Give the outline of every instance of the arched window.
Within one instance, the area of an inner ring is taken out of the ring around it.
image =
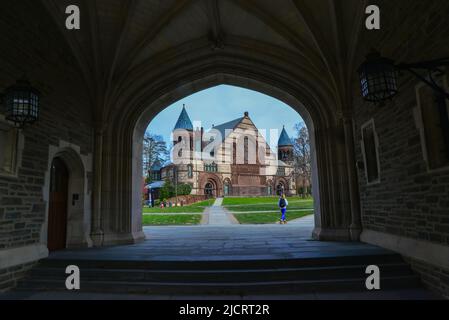
[[[279,183],[277,186],[276,191],[277,191],[277,195],[281,195],[284,194],[285,190],[284,184],[283,183]]]
[[[248,150],[249,138],[246,136],[245,135],[244,142],[244,164],[248,164]]]
[[[225,196],[229,196],[231,193],[231,185],[229,181],[230,180],[225,180],[224,185],[224,194]]]
[[[215,192],[213,184],[209,182],[205,185],[204,194],[209,198],[214,196],[214,192]]]

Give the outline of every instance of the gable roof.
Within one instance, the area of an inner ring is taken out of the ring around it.
[[[220,132],[222,140],[222,142],[230,135],[235,128],[244,118],[245,117],[241,117],[241,118],[236,119],[213,127],[212,130],[217,130]]]
[[[180,115],[174,128],[174,130],[181,129],[189,130],[193,130],[193,125],[187,112],[184,105]]]

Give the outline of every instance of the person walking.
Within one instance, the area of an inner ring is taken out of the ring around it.
[[[281,211],[281,215],[280,224],[285,224],[287,223],[286,218],[286,214],[288,203],[284,193],[282,193],[279,200],[278,205]]]

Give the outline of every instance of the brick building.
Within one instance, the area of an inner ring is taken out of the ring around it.
[[[208,132],[204,132],[203,128],[194,128],[187,112],[184,106],[173,131],[173,143],[172,158],[174,162],[160,169],[162,180],[170,179],[173,184],[177,183],[191,184],[193,195],[224,196],[270,196],[282,193],[290,196],[296,194],[296,189],[293,162],[293,145],[285,129],[281,132],[278,142],[277,153],[273,152],[246,112],[243,117],[215,126]]]

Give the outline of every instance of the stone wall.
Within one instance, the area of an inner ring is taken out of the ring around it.
[[[406,261],[410,264],[412,268],[416,273],[420,275],[422,283],[431,290],[440,294],[445,298],[449,299],[449,271],[435,266],[424,261],[410,258],[406,258]]]
[[[0,270],[0,293],[5,291],[16,286],[18,281],[26,274],[26,272],[36,265],[36,263],[32,262],[34,263],[29,263],[16,266],[5,269]]]
[[[408,239],[418,240],[421,245],[434,244],[449,245],[449,170],[429,171],[425,159],[418,120],[415,115],[418,105],[416,91],[419,82],[407,72],[401,72],[399,79],[399,94],[391,101],[382,106],[376,106],[362,101],[358,81],[354,82],[355,133],[356,155],[358,163],[363,161],[361,142],[361,126],[373,118],[379,143],[380,183],[368,184],[364,170],[359,168],[358,174],[363,230],[371,230]],[[420,13],[420,15],[413,14],[403,20],[396,30],[383,30],[365,35],[367,43],[376,43],[375,48],[385,56],[393,58],[399,63],[422,61],[448,56],[447,46],[441,45],[449,33],[449,25],[441,20],[441,13],[448,10],[447,3],[434,1],[430,3],[417,2],[411,5],[410,12]],[[445,288],[446,296],[449,283],[447,272],[428,261],[417,263],[412,263],[420,273],[429,275],[423,276],[424,282],[440,289]],[[408,255],[413,256],[412,251],[418,248],[410,248]],[[395,6],[396,3],[387,4],[383,2],[385,6]],[[393,8],[400,15],[400,7]]]
[[[379,145],[380,175],[380,183],[368,185],[364,171],[359,169],[359,183],[361,200],[363,227],[369,229],[417,239],[440,243],[449,245],[449,171],[428,172],[423,156],[420,135],[415,122],[413,111],[416,106],[416,101],[413,86],[406,88],[401,88],[401,94],[393,101],[383,107],[361,104],[357,114],[356,131],[356,143],[357,161],[363,161],[361,146],[361,126],[370,119],[374,119]]]
[[[46,203],[44,199],[44,187],[49,164],[49,146],[60,146],[62,140],[68,146],[72,146],[83,155],[92,154],[92,115],[86,90],[81,77],[75,70],[75,59],[67,54],[68,50],[56,27],[48,20],[40,19],[35,26],[24,21],[33,21],[32,16],[37,15],[45,16],[44,9],[34,2],[19,1],[0,3],[0,10],[2,14],[0,21],[1,54],[0,61],[0,91],[13,84],[25,74],[32,85],[41,92],[41,110],[38,122],[24,129],[22,133],[24,140],[24,147],[17,177],[0,177],[0,256],[5,257],[8,250],[38,244],[41,240],[46,214]],[[29,265],[22,266],[16,265],[0,271],[0,289],[14,284],[16,279]],[[17,38],[17,30],[24,30],[20,39]],[[0,106],[0,119],[5,111]],[[9,261],[2,261],[2,265],[10,265]]]

